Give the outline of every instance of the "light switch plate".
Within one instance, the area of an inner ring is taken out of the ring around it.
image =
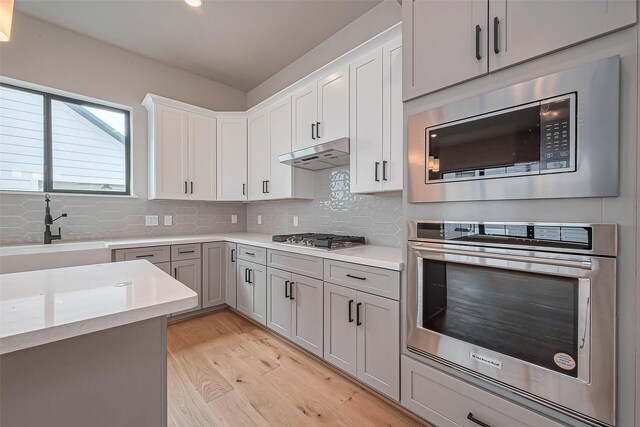
[[[293,218],[293,225],[294,227],[298,227],[299,225],[299,217],[296,215],[294,215]]]
[[[145,225],[148,226],[158,226],[158,216],[156,215],[148,215],[146,216],[145,217]]]
[[[257,218],[257,224],[260,225],[262,224],[262,215],[258,215]]]
[[[237,216],[236,214],[232,214],[231,217],[231,222],[232,224],[236,224],[238,221]]]
[[[167,226],[172,226],[172,216],[170,215],[165,215],[164,218],[164,225]]]

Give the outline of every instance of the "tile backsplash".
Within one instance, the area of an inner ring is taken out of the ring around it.
[[[68,214],[68,218],[62,218],[55,222],[52,231],[57,234],[58,226],[62,229],[63,241],[104,239],[149,236],[194,234],[204,234],[220,232],[238,232],[246,230],[246,206],[240,203],[221,203],[186,201],[161,201],[133,198],[74,196],[51,194],[51,211],[54,218],[64,212]],[[0,244],[42,243],[44,227],[44,194],[1,194],[0,199]],[[158,215],[159,226],[145,226],[145,215]],[[164,215],[172,215],[173,226],[163,226]],[[239,215],[237,224],[231,223],[231,214]]]
[[[350,194],[350,173],[348,167],[340,167],[315,172],[315,199],[303,201],[275,201],[249,203],[247,209],[247,231],[274,234],[282,234],[300,232],[320,232],[366,236],[367,243],[388,246],[400,246],[405,236],[402,208],[402,198],[400,194],[374,196]],[[293,218],[296,214],[299,218],[299,227],[293,227]],[[261,215],[262,224],[257,223],[258,215]]]

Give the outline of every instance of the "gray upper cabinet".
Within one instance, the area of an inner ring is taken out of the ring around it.
[[[636,23],[637,5],[636,0],[596,0],[590,1],[556,0],[462,0],[455,1],[438,0],[408,0],[403,2],[403,100],[409,100],[471,79],[620,29]]]
[[[227,267],[225,257],[227,248],[227,244],[223,242],[217,242],[215,243],[206,243],[202,245],[202,251],[203,255],[202,260],[203,271],[202,290],[202,308],[217,306],[225,302],[225,284]]]
[[[408,100],[482,75],[488,72],[487,44],[486,39],[488,20],[487,0],[439,0],[435,1],[407,0],[403,2],[403,99]]]
[[[237,245],[234,243],[226,243],[226,250],[224,256],[224,262],[226,266],[225,270],[226,274],[225,287],[226,285],[225,296],[225,302],[231,307],[236,308],[237,304],[237,291],[236,287],[237,277],[237,270],[236,266],[237,258]]]

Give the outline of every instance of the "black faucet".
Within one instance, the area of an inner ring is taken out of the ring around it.
[[[51,232],[50,226],[57,220],[63,217],[67,217],[67,213],[63,213],[58,217],[54,219],[53,218],[50,212],[50,205],[49,207],[50,199],[50,195],[46,193],[45,198],[46,205],[44,221],[45,223],[44,240],[44,244],[51,244],[55,240],[59,240],[62,238],[60,227],[57,235],[53,235]]]

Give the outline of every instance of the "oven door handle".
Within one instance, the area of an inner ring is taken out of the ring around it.
[[[490,259],[528,263],[535,264],[543,264],[561,267],[577,268],[581,269],[590,270],[592,269],[592,263],[589,261],[576,261],[556,259],[523,256],[480,252],[469,251],[418,246],[414,246],[413,250],[417,252],[428,252],[440,254],[445,254]]]

